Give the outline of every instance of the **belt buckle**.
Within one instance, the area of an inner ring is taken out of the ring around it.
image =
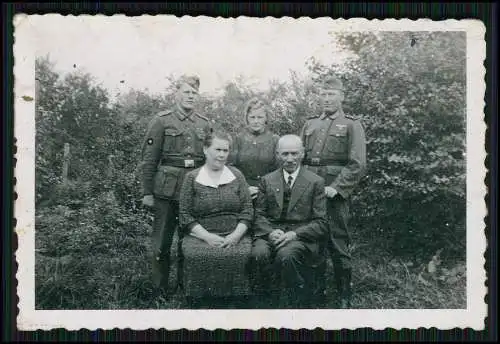
[[[190,168],[194,167],[194,160],[190,159],[185,159],[184,162],[184,167],[186,168]]]
[[[319,165],[320,163],[320,158],[311,158],[311,164],[314,165]]]

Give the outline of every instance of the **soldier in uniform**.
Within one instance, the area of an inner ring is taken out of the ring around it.
[[[321,115],[309,118],[302,129],[301,135],[306,149],[304,162],[305,166],[325,179],[325,191],[327,198],[327,209],[330,232],[330,238],[328,245],[334,269],[336,286],[339,293],[339,308],[350,308],[351,293],[351,278],[352,274],[351,257],[348,249],[350,242],[350,235],[348,225],[350,196],[364,174],[366,169],[366,151],[365,132],[359,120],[352,116],[344,113],[342,109],[342,103],[344,99],[344,90],[342,82],[337,77],[327,77],[320,90],[320,104],[323,111]]]
[[[183,76],[177,85],[176,103],[173,108],[159,112],[150,123],[145,136],[142,153],[142,170],[143,204],[154,210],[154,216],[152,240],[153,254],[153,281],[156,286],[168,292],[172,291],[168,284],[170,268],[170,253],[174,232],[178,224],[178,206],[180,191],[185,174],[203,165],[204,161],[203,144],[205,135],[209,133],[211,126],[208,119],[193,111],[194,106],[197,99],[200,82],[197,76]]]

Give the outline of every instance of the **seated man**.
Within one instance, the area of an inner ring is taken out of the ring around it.
[[[264,176],[261,180],[255,208],[254,237],[251,255],[254,268],[254,287],[258,294],[269,292],[273,282],[284,302],[294,307],[302,307],[313,291],[308,287],[310,280],[311,265],[321,252],[321,248],[326,242],[326,236],[328,232],[326,212],[326,199],[323,178],[306,169],[301,167],[304,151],[302,140],[297,135],[286,135],[279,139],[276,153],[281,165],[279,169]]]

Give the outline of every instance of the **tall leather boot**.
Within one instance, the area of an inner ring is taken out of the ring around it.
[[[352,287],[352,271],[349,269],[342,269],[341,273],[336,279],[337,283],[337,287],[339,294],[339,309],[347,309],[351,307]]]
[[[297,288],[297,307],[300,309],[311,309],[316,308],[315,301],[313,293],[310,289],[306,288]]]
[[[156,259],[157,268],[157,272],[159,279],[157,286],[160,289],[164,292],[166,296],[168,296],[176,292],[177,286],[171,286],[169,283],[169,279],[171,266],[170,257],[162,257],[158,256]]]
[[[182,249],[182,237],[181,235],[178,242],[177,267],[177,274],[176,289],[184,291],[184,255]]]
[[[284,288],[281,292],[279,302],[280,308],[291,309],[297,308],[297,299],[295,291],[291,288]]]
[[[326,287],[326,260],[316,268],[313,279],[314,283],[312,297],[312,308],[321,308],[325,306],[326,302],[326,297],[325,293]]]

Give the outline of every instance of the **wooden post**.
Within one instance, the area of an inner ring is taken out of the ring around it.
[[[111,179],[114,175],[114,156],[112,155],[108,155],[108,164],[107,177]]]
[[[36,79],[35,77],[35,112],[38,118],[39,113],[39,109],[40,93],[40,82],[37,77]]]
[[[63,184],[67,184],[68,180],[68,175],[70,160],[70,145],[69,143],[65,143],[64,148],[63,168],[63,174],[62,176],[63,180]]]

